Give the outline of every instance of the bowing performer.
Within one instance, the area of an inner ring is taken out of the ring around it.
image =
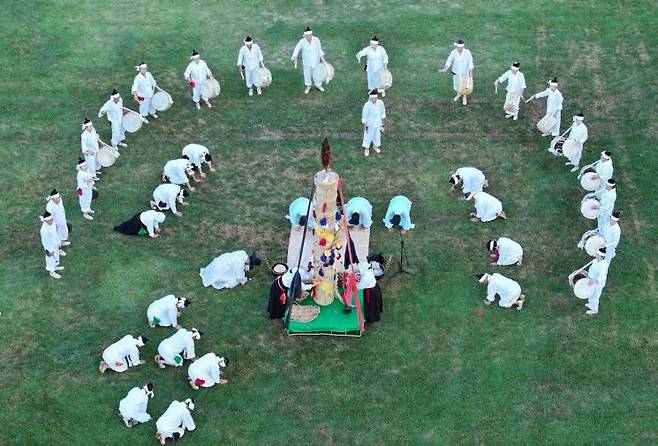
[[[153,210],[148,210],[143,212],[135,214],[131,219],[121,224],[114,227],[114,231],[127,235],[139,236],[143,236],[147,235],[152,238],[157,238],[160,233],[160,229],[159,224],[164,222],[166,217],[164,213]]]
[[[104,374],[108,368],[120,373],[125,371],[129,368],[145,364],[145,360],[140,360],[139,353],[139,348],[143,347],[148,341],[145,337],[139,336],[136,338],[130,335],[126,335],[118,341],[107,347],[103,352],[101,361],[99,365],[99,371]]]
[[[44,251],[46,264],[46,270],[52,278],[57,279],[61,278],[61,275],[56,271],[60,271],[64,269],[64,267],[59,265],[61,241],[58,235],[53,216],[47,211],[40,217],[42,224],[40,230],[41,243]]]
[[[212,286],[216,289],[233,288],[239,284],[243,285],[249,280],[245,274],[250,271],[256,266],[260,265],[261,261],[256,255],[255,250],[250,256],[243,249],[229,253],[225,253],[217,257],[205,268],[201,268],[199,273],[204,287]]]
[[[462,183],[462,189],[463,197],[460,199],[464,199],[468,194],[472,194],[482,192],[485,187],[488,187],[488,182],[484,174],[479,169],[472,167],[461,167],[456,170],[449,180],[451,186],[448,192],[453,192],[456,186],[460,183]]]
[[[150,328],[153,328],[157,326],[164,327],[170,327],[181,328],[178,324],[178,318],[180,315],[182,310],[186,308],[191,304],[190,300],[184,297],[177,297],[173,295],[168,295],[152,302],[147,309],[147,318]]]
[[[548,84],[550,86],[543,91],[532,95],[526,102],[529,102],[534,99],[545,97],[547,98],[547,109],[546,114],[555,117],[556,123],[550,128],[548,132],[543,134],[542,136],[552,136],[554,137],[560,135],[561,113],[563,106],[563,95],[558,89],[558,82],[556,78],[553,78]]]
[[[174,443],[183,436],[186,430],[189,431],[195,430],[196,426],[190,412],[194,410],[195,406],[191,398],[187,398],[184,402],[174,400],[160,418],[156,422],[156,437],[162,445],[166,445],[166,440],[171,438]]]
[[[98,175],[100,174],[101,167],[97,162],[96,158],[99,148],[99,136],[95,130],[92,121],[85,118],[82,126],[81,143],[81,150],[91,174],[92,174],[95,181],[99,180]]]
[[[118,151],[118,146],[127,147],[125,141],[126,135],[122,125],[122,121],[124,113],[123,99],[117,90],[113,88],[110,98],[101,108],[98,114],[99,119],[104,115],[107,115],[107,120],[110,122],[112,131],[111,144],[114,149]]]
[[[401,233],[404,234],[416,226],[411,222],[410,213],[412,202],[407,197],[399,195],[392,198],[389,203],[386,215],[383,220],[385,227],[391,232],[397,224],[400,227]]]
[[[359,226],[364,229],[369,229],[372,225],[372,206],[367,199],[360,197],[352,197],[345,205],[345,217],[348,225],[353,226]]]
[[[70,245],[69,236],[69,228],[64,207],[61,196],[56,189],[53,189],[47,199],[46,211],[52,215],[57,230],[57,234],[60,240],[60,246],[66,246]]]
[[[202,165],[206,163],[210,172],[215,172],[216,170],[212,164],[212,158],[207,147],[199,144],[187,144],[182,150],[182,155],[188,159],[189,159],[192,166],[195,171],[195,176],[197,172],[201,178],[205,178],[206,174],[203,172]]]
[[[304,94],[308,94],[313,84],[319,91],[323,92],[322,79],[313,79],[313,70],[323,61],[324,52],[323,52],[320,39],[314,36],[310,27],[306,27],[303,34],[303,38],[299,40],[293,51],[291,58],[297,68],[297,57],[301,51],[302,56],[302,60],[305,89]]]
[[[190,331],[183,328],[179,328],[176,333],[160,342],[158,349],[158,354],[155,355],[154,359],[159,368],[165,368],[166,366],[179,367],[183,365],[183,359],[195,359],[195,341],[201,340],[202,332],[193,327]]]
[[[188,177],[194,177],[194,171],[191,163],[187,156],[183,154],[182,158],[168,161],[165,165],[163,169],[162,181],[187,187],[187,189],[191,192],[195,191],[195,188],[191,186]]]
[[[490,257],[491,261],[491,265],[499,265],[503,266],[508,265],[521,265],[523,257],[523,249],[519,243],[509,238],[504,237],[500,237],[496,240],[489,240],[487,243],[487,248],[491,253]]]
[[[366,65],[368,92],[377,91],[384,97],[386,96],[385,90],[381,88],[381,75],[386,72],[389,61],[387,53],[384,47],[379,46],[379,40],[375,35],[371,40],[369,46],[364,48],[356,54],[357,61],[360,63],[362,57],[366,56]]]
[[[192,362],[188,368],[188,382],[193,389],[197,390],[201,387],[207,388],[218,384],[223,385],[229,382],[225,379],[221,379],[221,370],[227,367],[229,360],[223,357],[219,357],[213,352],[206,354]]]
[[[604,188],[606,183],[613,175],[614,170],[612,161],[611,156],[611,152],[607,151],[603,151],[599,160],[589,165],[583,167],[578,176],[578,180],[582,177],[587,169],[594,168],[595,172],[595,175],[593,179],[600,179],[599,190]]]
[[[184,73],[184,77],[192,89],[193,101],[197,109],[200,109],[200,99],[203,99],[208,108],[212,107],[210,99],[207,95],[208,87],[208,80],[213,78],[212,74],[205,61],[201,60],[200,54],[193,50],[192,56],[190,57],[191,61],[188,65]]]
[[[516,307],[519,312],[523,308],[525,297],[520,286],[517,282],[498,273],[489,274],[485,273],[477,276],[480,283],[487,287],[487,295],[483,302],[488,306],[495,301],[496,294],[500,296],[499,307],[508,308]]]
[[[77,166],[77,174],[76,178],[77,186],[76,192],[79,198],[79,203],[83,218],[89,220],[93,220],[92,214],[95,212],[91,208],[91,202],[93,197],[94,183],[93,175],[89,171],[87,163],[83,158],[79,158]]]
[[[177,208],[177,203],[178,203],[185,207],[190,204],[183,199],[189,195],[187,191],[177,184],[165,183],[157,186],[153,193],[153,199],[149,202],[151,209],[160,211],[171,210],[172,213],[178,217],[182,217],[184,215]]]
[[[461,86],[461,76],[468,76],[472,78],[474,69],[473,58],[470,50],[466,49],[464,41],[460,39],[453,43],[454,48],[449,55],[441,72],[446,72],[450,69],[453,79],[453,89],[457,94],[452,100],[456,102],[459,98],[461,96],[463,105],[467,105],[467,96],[460,94]]]
[[[308,227],[314,230],[315,224],[312,215],[313,211],[313,207],[311,207],[311,214],[308,222],[307,219],[307,212],[309,208],[309,199],[305,197],[298,197],[290,203],[288,213],[285,218],[290,221],[292,229],[300,232],[304,227]]]
[[[144,122],[148,123],[147,117],[150,116],[157,119],[156,109],[152,103],[152,98],[155,93],[155,89],[157,84],[153,76],[148,70],[147,64],[142,61],[139,65],[134,66],[138,73],[135,77],[131,90],[134,99],[139,105],[139,112],[142,117]]]
[[[369,99],[364,105],[362,109],[362,123],[364,131],[362,146],[365,156],[368,157],[371,144],[375,152],[379,154],[381,151],[381,134],[384,130],[385,126],[386,115],[384,102],[378,98],[377,90],[373,89],[369,95]]]
[[[261,49],[259,45],[254,43],[252,37],[248,36],[243,41],[244,45],[240,48],[237,60],[237,67],[241,77],[245,80],[249,96],[253,96],[253,83],[252,74],[253,70],[260,67],[264,67],[263,62],[263,58]],[[262,91],[260,86],[256,86],[257,95],[261,95]]]
[[[147,422],[151,420],[151,416],[147,412],[149,398],[154,398],[154,387],[152,383],[148,383],[141,388],[137,387],[132,388],[124,398],[119,402],[119,413],[127,427],[132,427],[138,424]]]
[[[502,203],[496,198],[485,192],[470,193],[466,198],[466,201],[474,201],[475,212],[470,213],[470,219],[474,222],[487,222],[492,221],[500,217],[501,218],[506,219],[506,215],[503,209]]]
[[[524,76],[520,69],[520,62],[514,62],[510,67],[510,69],[503,73],[494,83],[495,88],[497,93],[498,84],[507,82],[506,92],[507,90],[504,109],[506,114],[505,118],[511,118],[515,121],[517,120],[520,108],[520,102],[526,88],[526,84]]]

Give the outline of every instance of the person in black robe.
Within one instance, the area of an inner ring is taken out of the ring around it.
[[[344,270],[348,270],[351,265],[358,265],[359,261],[353,240],[350,236],[349,241],[345,252],[344,259]],[[350,262],[350,252],[351,254],[351,260]]]
[[[365,286],[373,285],[373,286],[363,289],[364,303],[364,315],[367,323],[375,322],[381,319],[380,314],[383,313],[383,302],[382,291],[376,280],[384,275],[384,269],[383,265],[384,261],[383,255],[380,253],[376,255],[368,258],[369,264],[368,262],[369,271],[364,273],[364,277],[368,277],[371,273],[374,278],[374,285],[371,277],[370,280],[365,279],[360,282]]]
[[[114,227],[113,230],[126,235],[146,235],[148,234],[146,226],[142,222],[140,218],[141,212],[136,214],[130,219]]]
[[[283,279],[286,274],[284,274],[276,277],[270,288],[267,310],[270,319],[282,319],[285,315],[288,286],[285,285]]]

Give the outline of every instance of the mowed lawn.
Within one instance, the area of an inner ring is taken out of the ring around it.
[[[0,256],[0,399],[2,405],[0,445],[154,445],[155,421],[173,399],[196,398],[196,430],[185,435],[181,444],[285,445],[464,444],[654,444],[658,443],[656,227],[656,57],[658,16],[653,2],[374,1],[246,2],[13,1],[0,2],[0,130],[2,210]],[[418,227],[407,236],[411,275],[388,275],[381,282],[386,313],[359,338],[285,337],[280,321],[269,321],[264,310],[272,276],[260,267],[246,286],[223,292],[202,288],[197,271],[223,251],[255,249],[273,262],[284,260],[290,224],[284,219],[289,201],[310,191],[323,135],[330,137],[335,169],[344,179],[346,196],[366,196],[375,208],[370,250],[397,257],[400,240],[380,223],[391,195],[404,194],[413,201],[412,218]],[[535,127],[546,107],[538,101],[523,106],[518,122],[503,119],[504,94],[493,95],[493,80],[519,59],[528,84],[527,97],[557,75],[565,98],[564,130],[573,114],[583,111],[590,134],[583,161],[594,162],[601,150],[612,150],[618,187],[617,207],[623,212],[621,245],[611,268],[598,317],[589,317],[567,285],[567,275],[590,259],[575,247],[581,233],[595,226],[579,214],[582,189],[560,159],[551,156]],[[120,90],[128,107],[136,107],[129,95],[135,65],[143,59],[175,101],[173,108],[132,136],[115,167],[104,169],[93,223],[82,220],[74,190],[81,120],[89,116],[106,142],[110,128],[96,114],[114,86]],[[198,327],[207,334],[197,345],[199,355],[212,351],[229,358],[228,385],[194,393],[186,384],[187,368],[158,370],[152,360],[158,343],[174,330],[147,328],[146,305],[168,293],[189,296],[194,302],[181,318],[184,327]],[[112,232],[112,227],[146,208],[164,164],[190,142],[209,146],[219,170],[194,192],[182,219],[168,214],[160,239],[130,238]],[[381,156],[362,157],[360,111],[366,96],[365,75],[353,56],[375,33],[388,52],[395,83],[385,99],[389,121]],[[38,219],[52,186],[61,190],[73,231],[62,280],[53,281],[44,270]],[[467,217],[472,208],[447,192],[449,174],[464,164],[481,168],[489,178],[491,192],[503,201],[509,219],[476,226]],[[302,74],[288,58],[307,24],[318,35],[337,74],[324,93],[303,94]],[[458,37],[464,37],[476,60],[475,90],[468,108],[454,105],[451,78],[437,72]],[[260,45],[275,82],[261,96],[249,98],[235,68],[236,55],[247,33]],[[194,49],[200,51],[224,89],[212,109],[194,110],[182,74]],[[141,352],[148,364],[122,374],[97,372],[101,349],[128,333],[151,339]],[[473,274],[487,271],[504,273],[520,282],[528,299],[523,312],[482,305],[485,292]],[[131,387],[153,381],[156,396],[149,404],[153,422],[127,430],[117,415],[118,402]],[[500,235],[519,240],[527,250],[523,267],[489,268],[484,242]]]

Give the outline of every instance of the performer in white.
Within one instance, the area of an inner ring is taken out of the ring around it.
[[[379,40],[375,35],[371,40],[369,46],[364,48],[356,54],[357,61],[360,63],[362,57],[366,56],[366,69],[367,75],[368,91],[378,90],[382,95],[382,97],[385,97],[385,90],[380,88],[381,86],[381,74],[386,71],[389,61],[387,53],[384,47],[379,46]]]
[[[381,152],[381,133],[384,131],[386,115],[384,102],[378,98],[377,90],[373,89],[369,95],[369,99],[364,105],[362,111],[362,123],[364,131],[362,146],[364,150],[364,155],[368,157],[371,143],[376,154]]]
[[[249,96],[253,96],[253,89],[252,70],[264,66],[262,52],[259,45],[254,43],[252,37],[248,36],[243,41],[244,44],[239,51],[237,62],[237,67],[240,74],[243,78],[245,80]],[[256,88],[258,96],[262,93],[261,89],[258,85]]]
[[[150,327],[153,328],[157,326],[164,327],[168,327],[170,326],[179,329],[178,320],[182,310],[189,306],[191,304],[190,300],[184,297],[177,297],[174,295],[168,295],[152,302],[147,309],[147,319]]]
[[[137,387],[132,388],[124,398],[119,402],[119,413],[127,427],[131,427],[141,423],[145,423],[151,420],[151,416],[147,412],[149,398],[154,398],[154,387],[152,383],[148,383],[141,388]]]
[[[123,129],[122,122],[124,112],[123,101],[119,93],[116,89],[113,89],[110,98],[101,108],[98,114],[99,118],[106,114],[108,120],[111,124],[112,135],[111,142],[112,146],[115,150],[119,150],[117,146],[127,147],[125,140],[125,130]]]
[[[141,222],[145,227],[148,233],[151,238],[157,238],[160,233],[160,229],[159,224],[164,222],[165,218],[166,218],[164,213],[153,210],[148,210],[141,213],[139,218]]]
[[[134,80],[131,90],[134,99],[139,105],[139,112],[145,122],[149,122],[146,118],[150,115],[154,118],[158,118],[155,107],[152,103],[152,98],[155,93],[155,89],[157,84],[153,76],[148,70],[147,64],[142,61],[140,64],[135,67],[138,72]]]
[[[457,169],[451,177],[449,181],[451,185],[449,192],[453,192],[456,186],[461,182],[462,186],[463,200],[469,194],[473,194],[478,192],[482,192],[485,187],[488,187],[488,182],[486,179],[484,174],[479,169],[472,167],[462,167]]]
[[[42,224],[40,230],[41,243],[44,250],[46,265],[46,269],[51,277],[58,280],[61,276],[56,272],[63,270],[64,266],[59,266],[60,250],[60,239],[57,233],[57,229],[55,225],[53,216],[47,211],[40,217]]]
[[[81,150],[90,172],[93,176],[95,181],[99,180],[98,176],[100,173],[101,168],[100,164],[97,164],[96,157],[99,149],[99,145],[98,143],[100,138],[93,126],[93,122],[88,119],[85,119],[82,126],[81,143]]]
[[[160,418],[156,422],[156,428],[157,430],[156,437],[160,442],[164,446],[167,438],[172,438],[174,442],[184,435],[185,431],[190,431],[195,430],[196,426],[190,412],[193,411],[195,406],[191,398],[187,398],[184,402],[174,400]]]
[[[178,159],[168,161],[163,168],[163,172],[162,181],[167,182],[181,186],[186,186],[189,191],[194,192],[195,188],[191,186],[189,181],[188,176],[193,177],[194,173],[191,162],[185,154],[183,157]]]
[[[367,199],[360,197],[352,197],[345,205],[345,217],[349,226],[359,226],[362,228],[367,229],[371,227],[373,222],[372,219],[372,206]]]
[[[520,108],[520,102],[526,88],[526,84],[524,76],[520,69],[520,62],[516,62],[511,65],[510,69],[501,75],[494,83],[495,88],[497,93],[498,84],[507,81],[505,105],[504,108],[506,114],[505,118],[512,118],[517,121]]]
[[[194,342],[201,339],[202,333],[195,328],[193,328],[189,331],[183,328],[179,328],[175,334],[161,341],[158,347],[158,354],[155,355],[154,359],[159,368],[165,368],[165,366],[181,367],[183,364],[184,359],[192,359],[196,357],[195,350],[195,346]]]
[[[182,217],[184,215],[177,208],[177,203],[185,207],[189,205],[189,203],[184,201],[184,197],[188,196],[187,191],[176,184],[165,183],[158,186],[153,193],[153,199],[149,202],[151,209],[160,211],[171,210],[172,213],[178,217]]]
[[[577,143],[578,149],[575,155],[569,158],[569,161],[564,164],[566,165],[572,165],[571,173],[579,170],[579,165],[584,148],[584,144],[588,138],[588,130],[584,123],[584,114],[579,113],[573,117],[573,123],[567,139],[573,140]]]
[[[501,218],[506,219],[506,215],[503,209],[502,203],[496,198],[485,192],[470,193],[466,198],[466,201],[474,201],[475,212],[470,213],[470,217],[471,221],[476,222],[480,221],[485,222],[493,221],[497,218]]]
[[[563,107],[563,95],[558,89],[558,82],[556,78],[554,78],[548,83],[550,86],[543,91],[532,95],[526,102],[530,102],[532,100],[538,98],[547,97],[547,108],[546,115],[554,116],[557,120],[554,126],[549,129],[548,133],[545,133],[541,136],[556,136],[560,135],[561,115],[561,111]]]
[[[595,197],[599,202],[598,207],[600,210],[599,214],[597,218],[599,232],[602,231],[607,224],[614,210],[617,196],[616,187],[616,181],[614,178],[610,178],[604,183],[604,187],[594,192],[590,192],[583,197],[582,201],[584,201]]]
[[[250,256],[244,250],[240,250],[229,253],[225,253],[217,257],[206,267],[200,269],[200,275],[204,287],[212,286],[216,289],[233,288],[239,284],[244,285],[247,281],[246,273],[250,271],[255,266],[260,265],[261,261],[256,256],[254,251]]]
[[[503,266],[510,265],[521,265],[523,258],[523,249],[521,245],[512,239],[505,237],[500,237],[496,240],[489,240],[487,244],[487,248],[491,253],[490,257],[491,261],[491,265],[499,265]]]
[[[131,335],[127,335],[122,338],[105,349],[102,355],[102,360],[99,365],[99,371],[104,374],[108,368],[120,373],[125,371],[129,368],[145,364],[145,360],[140,360],[138,349],[144,346],[148,341],[145,337],[141,336],[135,338]]]
[[[517,307],[517,310],[522,310],[524,303],[525,297],[522,293],[521,287],[517,282],[498,273],[489,274],[484,274],[478,275],[479,282],[487,287],[487,295],[483,302],[488,306],[495,301],[495,296],[500,295],[499,306],[505,308]]]
[[[310,27],[307,27],[303,34],[303,38],[298,42],[293,51],[291,59],[294,63],[296,69],[297,65],[297,57],[301,50],[305,89],[304,93],[307,94],[309,93],[313,84],[319,91],[323,92],[322,80],[313,79],[313,71],[323,60],[324,52],[323,52],[320,39],[314,36]]]
[[[593,168],[595,169],[595,175],[592,179],[600,179],[600,184],[598,190],[604,189],[606,183],[613,175],[614,170],[613,163],[611,157],[611,152],[607,151],[603,151],[599,160],[598,160],[592,164],[583,167],[580,172],[578,179],[580,179],[585,172],[586,169]]]
[[[466,49],[464,41],[460,39],[453,44],[454,48],[449,55],[441,72],[446,72],[450,70],[453,77],[453,89],[457,94],[452,100],[456,102],[460,96],[461,76],[468,76],[472,78],[474,69],[473,58],[470,50]],[[467,96],[463,95],[462,98],[462,104],[467,106]]]
[[[188,382],[195,391],[202,387],[208,388],[218,384],[222,385],[228,382],[226,379],[221,379],[221,369],[225,368],[228,364],[228,360],[223,357],[219,357],[214,353],[207,353],[207,354],[197,359],[188,366]]]
[[[93,196],[94,182],[93,175],[89,173],[86,161],[81,157],[78,162],[77,169],[78,170],[76,178],[77,184],[77,189],[76,191],[79,198],[79,203],[83,218],[89,220],[93,220],[92,214],[95,212],[91,208],[92,194]]]
[[[588,309],[586,312],[587,315],[598,315],[599,303],[602,292],[606,284],[609,266],[609,262],[606,258],[607,253],[607,249],[604,247],[598,251],[595,259],[588,269],[588,277],[591,285],[595,285],[594,291],[588,299],[586,306]]]
[[[392,198],[389,203],[386,215],[383,220],[384,226],[391,232],[397,224],[400,228],[402,234],[404,234],[416,226],[411,222],[410,213],[412,202],[407,197],[399,195]]]
[[[619,223],[622,214],[618,211],[614,211],[610,217],[608,224],[600,228],[592,230],[586,231],[581,238],[580,242],[578,243],[577,247],[581,249],[585,248],[587,240],[594,235],[600,235],[605,240],[606,255],[606,259],[610,263],[612,259],[616,256],[616,249],[619,243],[621,234],[621,229]]]
[[[47,199],[46,211],[52,215],[57,231],[61,246],[66,246],[70,245],[69,236],[69,230],[64,207],[61,196],[56,189],[53,189]]]
[[[210,108],[212,107],[209,98],[206,94],[207,90],[202,86],[207,86],[209,79],[212,79],[212,74],[205,61],[201,60],[199,53],[193,51],[191,58],[190,56],[191,61],[188,65],[184,73],[184,77],[192,89],[193,97],[193,101],[197,109],[200,109],[200,99],[203,99],[206,105]]]
[[[285,218],[289,220],[294,231],[295,230],[302,230],[303,227],[308,227],[314,230],[315,224],[312,214],[315,204],[312,204],[310,208],[310,215],[308,223],[307,220],[307,212],[309,209],[309,199],[305,197],[298,197],[290,203],[288,213]]]
[[[215,172],[216,170],[212,164],[212,158],[207,147],[199,144],[187,144],[182,151],[182,155],[187,157],[192,165],[193,169],[203,178],[207,177],[206,176],[202,169],[202,165],[206,163],[210,172]]]

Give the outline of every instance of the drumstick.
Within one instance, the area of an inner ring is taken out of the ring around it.
[[[495,94],[497,94],[498,90],[498,85],[497,84],[493,85],[495,86]]]

